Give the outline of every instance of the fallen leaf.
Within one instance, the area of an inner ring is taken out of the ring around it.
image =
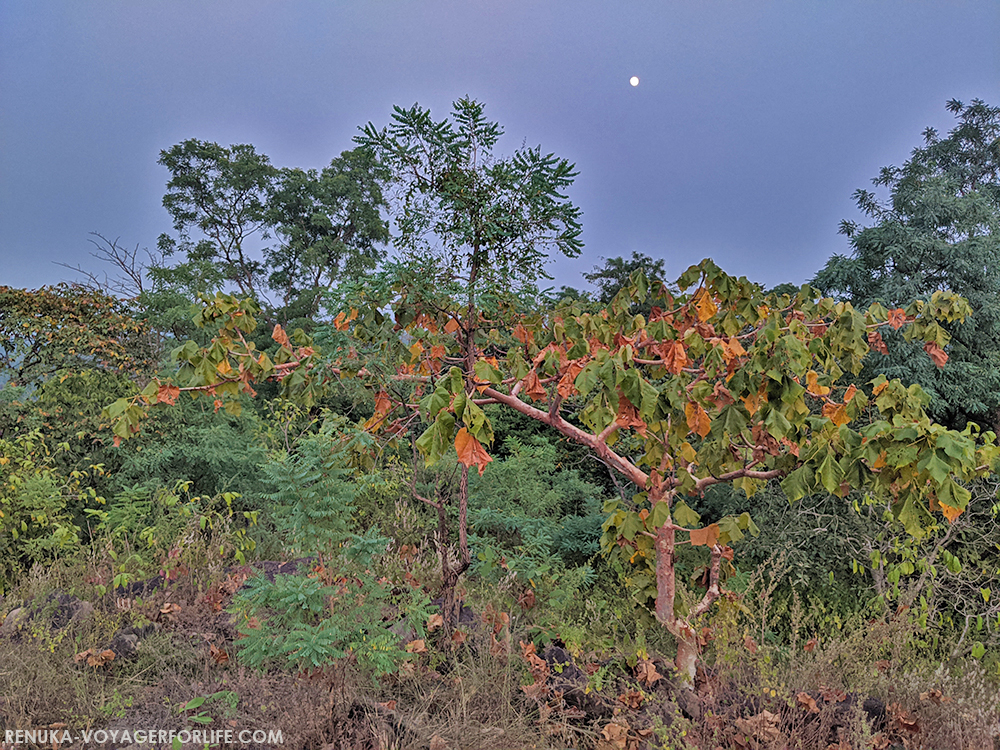
[[[833,689],[829,688],[824,685],[820,685],[820,694],[823,700],[828,703],[838,703],[846,700],[847,694],[843,691],[839,689]]]
[[[734,723],[739,731],[762,743],[770,743],[776,741],[779,735],[778,727],[779,721],[779,716],[765,710],[758,714],[745,719],[737,718]]]
[[[429,652],[423,639],[417,639],[406,644],[405,650],[409,653],[422,654]]]
[[[652,687],[657,681],[664,677],[659,673],[651,660],[645,659],[638,662],[636,666],[636,676],[640,683],[648,687]]]
[[[752,637],[747,634],[744,638],[744,646],[751,654],[756,655],[758,650],[758,646]]]
[[[928,691],[919,693],[919,697],[921,701],[929,701],[939,705],[946,703],[952,702],[951,698],[942,694],[941,690],[937,689],[933,689]]]
[[[810,713],[818,713],[819,709],[816,700],[806,692],[799,692],[796,697],[796,702],[801,708],[805,709]]]
[[[426,625],[429,632],[432,632],[438,628],[443,627],[444,623],[443,616],[440,614],[433,614],[428,619]]]
[[[209,644],[209,651],[211,656],[217,665],[223,666],[229,662],[230,658],[228,652],[218,647],[214,644]]]
[[[617,696],[618,701],[627,707],[633,709],[639,709],[644,701],[643,694],[636,690],[631,690]]]

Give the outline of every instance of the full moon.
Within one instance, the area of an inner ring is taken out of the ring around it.
[[[640,81],[638,77],[637,76],[633,76],[629,79],[629,83],[634,87],[638,86]]]

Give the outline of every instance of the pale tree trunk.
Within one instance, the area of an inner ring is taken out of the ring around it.
[[[686,688],[693,689],[698,663],[700,649],[693,622],[702,614],[707,611],[720,596],[719,573],[723,549],[717,544],[710,548],[709,585],[701,601],[684,617],[678,617],[675,610],[676,594],[676,531],[680,528],[673,524],[670,516],[656,532],[655,544],[656,554],[656,573],[657,595],[655,609],[656,619],[676,638],[677,648],[675,666]],[[673,496],[650,489],[650,500],[653,507],[660,502],[670,502]]]

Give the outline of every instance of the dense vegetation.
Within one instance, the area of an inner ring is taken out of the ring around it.
[[[580,254],[580,213],[569,198],[574,165],[534,147],[495,154],[501,130],[475,101],[461,100],[443,121],[421,108],[396,109],[387,127],[364,126],[350,150],[321,171],[275,167],[251,146],[186,141],[161,153],[174,232],[148,258],[105,241],[99,252],[117,275],[33,291],[0,289],[0,643],[0,724],[26,729],[71,719],[83,726],[209,726],[266,721],[285,730],[286,746],[399,747],[990,747],[1000,730],[1000,505],[996,498],[1000,299],[1000,108],[950,102],[958,124],[945,138],[931,131],[902,168],[885,168],[875,182],[889,198],[860,190],[856,197],[872,226],[844,225],[854,252],[832,258],[809,286],[765,290],[704,260],[674,280],[663,279],[663,262],[643,255],[608,258],[584,277],[597,291],[545,289],[547,256]]]

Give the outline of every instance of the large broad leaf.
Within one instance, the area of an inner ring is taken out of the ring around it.
[[[481,444],[464,426],[458,431],[455,441],[455,446],[459,462],[466,466],[476,466],[481,477],[486,466],[492,459],[487,453]]]
[[[674,520],[678,525],[688,527],[696,526],[699,522],[701,517],[697,512],[692,509],[682,500],[678,500],[674,505],[672,515]],[[656,512],[660,505],[666,505],[660,502],[654,510],[653,516],[655,521]],[[663,521],[656,525],[654,527],[661,525]]]
[[[425,457],[425,465],[430,466],[438,462],[451,446],[451,438],[454,430],[455,422],[454,416],[449,412],[441,410],[432,425],[416,440],[416,446]]]

